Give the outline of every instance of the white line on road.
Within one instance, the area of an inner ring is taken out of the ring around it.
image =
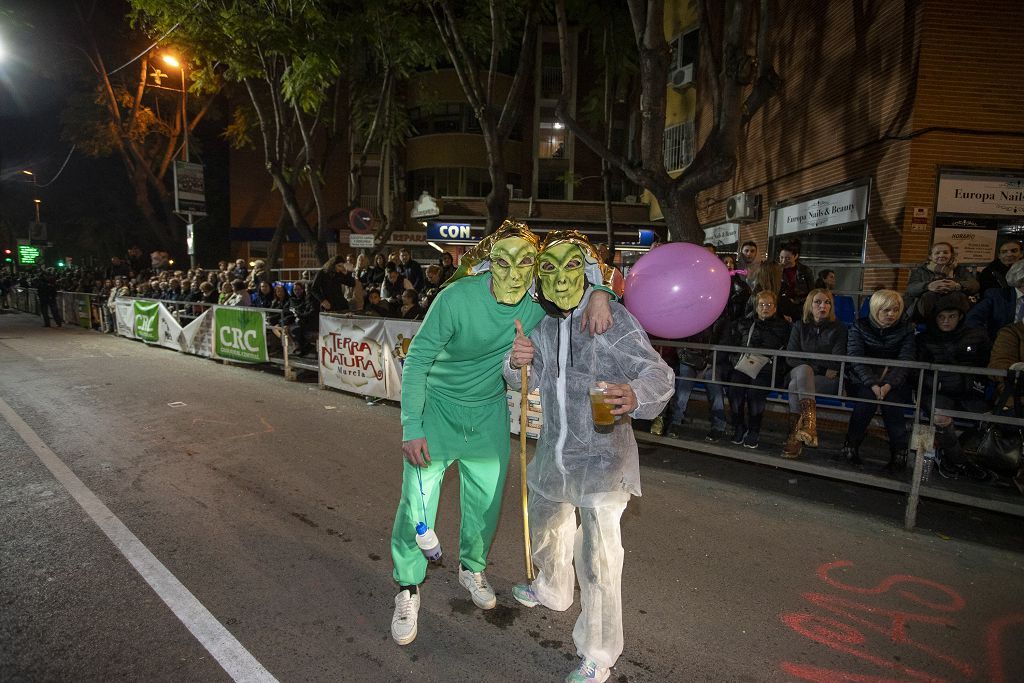
[[[177,617],[235,681],[276,683],[276,679],[252,655],[87,487],[5,401],[0,398],[0,413],[54,476],[67,490]]]

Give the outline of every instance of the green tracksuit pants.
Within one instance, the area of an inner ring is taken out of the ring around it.
[[[462,406],[436,399],[428,399],[424,412],[424,426],[431,462],[428,467],[420,468],[423,491],[422,496],[416,467],[405,461],[401,496],[392,533],[391,546],[394,568],[393,577],[401,585],[419,585],[425,578],[427,561],[417,545],[415,527],[420,520],[434,528],[441,484],[446,470],[452,463],[459,462],[461,516],[459,558],[463,566],[475,572],[484,571],[488,552],[496,529],[510,453],[509,412],[503,396],[500,401],[474,407]],[[452,549],[443,549],[447,557],[453,557]]]

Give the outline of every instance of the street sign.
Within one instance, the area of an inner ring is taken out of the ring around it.
[[[29,222],[29,241],[34,244],[46,242],[48,238],[47,231],[47,224],[43,222]]]
[[[349,246],[355,248],[374,248],[375,244],[375,240],[373,234],[351,234],[349,237]]]
[[[175,212],[200,216],[206,216],[206,210],[204,176],[204,170],[202,164],[174,161],[174,190]]]
[[[354,208],[349,215],[349,224],[353,232],[361,234],[366,234],[372,232],[372,216],[369,210],[362,208]]]
[[[18,244],[18,261],[19,265],[35,265],[42,259],[42,252],[38,247],[26,244]]]

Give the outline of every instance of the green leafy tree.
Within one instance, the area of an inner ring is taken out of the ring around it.
[[[117,156],[122,162],[134,201],[157,244],[166,250],[180,253],[185,242],[184,225],[173,213],[173,197],[169,184],[170,168],[187,132],[191,133],[208,112],[218,85],[216,80],[194,85],[190,111],[183,115],[181,105],[182,90],[152,82],[152,72],[156,67],[149,54],[144,54],[135,62],[113,72],[104,53],[116,51],[116,62],[129,58],[149,41],[142,33],[128,29],[127,23],[111,26],[106,15],[82,12],[76,3],[79,39],[73,46],[88,66],[79,80],[81,88],[70,97],[62,116],[63,137],[74,143],[79,151],[94,157]]]
[[[131,0],[139,21],[156,33],[173,32],[173,38],[187,49],[194,64],[194,74],[198,85],[221,78],[237,86],[247,101],[236,109],[234,119],[226,134],[235,146],[254,142],[262,149],[264,162],[291,225],[310,244],[321,263],[328,259],[327,242],[333,238],[325,198],[325,168],[344,140],[343,57],[355,48],[349,16],[360,8],[358,3],[319,1],[266,0],[258,3],[239,0]],[[270,256],[272,264],[289,223],[279,222]],[[302,201],[302,192],[308,193],[308,202]]]
[[[700,0],[701,55],[700,96],[709,98],[712,126],[687,168],[674,178],[664,168],[664,139],[667,83],[671,52],[664,35],[664,0],[627,0],[639,69],[640,97],[640,147],[638,160],[611,148],[580,124],[568,109],[572,91],[572,75],[568,46],[569,19],[566,0],[556,0],[556,12],[562,56],[563,90],[556,112],[569,130],[610,165],[616,167],[632,181],[652,193],[663,212],[670,239],[701,243],[704,237],[697,213],[697,193],[730,179],[737,163],[737,152],[745,124],[781,85],[766,50],[773,17],[768,0],[730,0],[721,3]],[[748,54],[748,46],[754,46],[755,54]]]

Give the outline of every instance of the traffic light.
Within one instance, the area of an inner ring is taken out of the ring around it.
[[[3,248],[3,263],[13,263],[13,251],[9,248]]]
[[[59,268],[64,268],[65,264],[64,260],[58,260],[56,263],[56,267]]]

